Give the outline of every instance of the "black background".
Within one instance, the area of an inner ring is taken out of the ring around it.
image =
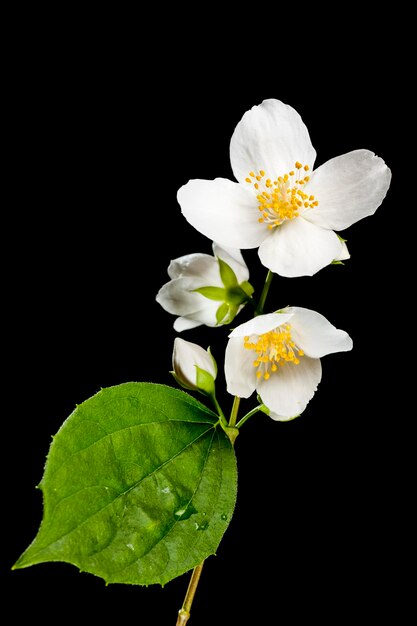
[[[110,585],[67,564],[56,563],[10,572],[10,567],[36,534],[42,513],[41,493],[37,490],[51,438],[75,406],[104,387],[132,380],[173,384],[170,374],[174,319],[155,303],[155,294],[166,279],[169,260],[194,251],[211,252],[211,243],[185,221],[176,202],[176,190],[190,178],[232,177],[228,154],[230,136],[245,110],[272,96],[296,107],[307,125],[318,155],[316,165],[353,149],[369,148],[385,159],[395,175],[387,198],[376,214],[344,232],[352,257],[344,266],[329,266],[311,278],[275,278],[267,304],[273,309],[290,304],[316,309],[353,337],[354,351],[323,358],[323,381],[304,414],[292,423],[276,423],[260,413],[246,424],[236,444],[240,487],[235,514],[216,556],[208,559],[193,609],[192,624],[265,623],[296,624],[307,609],[311,616],[337,624],[340,616],[370,618],[389,609],[392,599],[393,561],[397,548],[392,535],[393,511],[398,505],[398,463],[402,442],[393,421],[393,372],[398,354],[390,345],[397,332],[388,312],[401,299],[392,279],[397,261],[396,240],[401,161],[396,143],[404,121],[392,123],[397,97],[387,70],[393,59],[385,30],[371,33],[366,28],[344,33],[315,29],[301,40],[266,38],[249,17],[241,34],[223,25],[203,34],[197,26],[172,31],[168,42],[154,20],[102,13],[93,15],[44,16],[28,16],[13,23],[9,129],[12,137],[7,162],[11,227],[2,235],[13,248],[5,264],[5,287],[9,291],[5,332],[13,347],[8,362],[8,408],[4,475],[5,500],[0,582],[16,622],[30,620],[56,625],[61,619],[100,622],[134,619],[136,624],[174,625],[189,579],[188,573],[161,589]],[[200,328],[184,333],[182,337],[211,348],[221,365],[228,330]],[[244,251],[257,295],[267,274],[254,251]],[[228,408],[232,405],[219,374],[219,400]],[[52,613],[52,605],[60,606],[59,619]]]

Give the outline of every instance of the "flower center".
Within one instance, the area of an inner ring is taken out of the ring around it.
[[[259,203],[259,210],[262,214],[258,222],[265,223],[270,230],[281,225],[284,221],[293,219],[299,216],[301,210],[318,206],[318,202],[313,195],[309,195],[303,191],[303,186],[309,182],[310,178],[306,173],[310,170],[308,165],[303,165],[297,161],[295,164],[295,169],[273,181],[269,178],[265,178],[265,170],[260,170],[258,174],[251,172],[245,180],[257,190],[257,199]]]
[[[304,352],[297,347],[294,342],[291,335],[291,325],[287,323],[259,336],[256,341],[251,341],[249,336],[244,337],[244,347],[249,350],[254,350],[257,356],[252,365],[257,368],[256,376],[259,378],[263,377],[266,381],[270,378],[271,372],[276,372],[279,366],[283,366],[287,363],[292,363],[296,365],[300,363],[299,357],[304,356]]]

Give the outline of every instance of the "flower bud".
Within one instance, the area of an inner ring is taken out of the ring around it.
[[[171,261],[168,271],[171,280],[161,287],[156,297],[157,302],[168,312],[179,316],[174,323],[174,328],[177,332],[196,327],[202,324],[212,327],[231,323],[235,317],[252,297],[253,288],[248,281],[249,271],[239,250],[221,248],[218,244],[213,243],[213,256],[206,254],[196,253],[183,256]]]
[[[214,359],[208,350],[207,351],[198,345],[187,341],[177,337],[174,342],[173,355],[172,361],[173,365],[173,375],[177,382],[183,387],[190,390],[196,390],[213,397],[215,389],[215,380],[217,373],[217,367]]]

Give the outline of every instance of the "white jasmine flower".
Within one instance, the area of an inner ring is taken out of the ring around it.
[[[187,389],[200,391],[210,396],[214,394],[214,383],[217,373],[217,369],[216,364],[211,354],[198,345],[184,340],[177,337],[174,342],[173,354],[172,359],[173,369],[172,373],[179,384]]]
[[[313,171],[316,154],[311,142],[308,131],[299,114],[291,107],[277,100],[269,99],[245,113],[235,130],[230,143],[231,166],[238,183],[220,178],[213,180],[191,180],[178,191],[178,200],[185,217],[197,230],[222,245],[243,249],[259,247],[259,256],[262,263],[273,272],[288,277],[312,275],[333,261],[346,258],[343,243],[334,231],[343,230],[361,219],[374,213],[386,195],[392,175],[383,160],[368,150],[356,150],[330,160]]]
[[[273,419],[284,421],[297,416],[303,412],[316,390],[322,374],[320,357],[333,353],[352,349],[352,340],[345,331],[337,329],[324,317],[315,311],[298,307],[288,307],[279,312],[261,315],[237,327],[229,336],[225,360],[225,372],[228,392],[239,397],[247,398],[256,390]]]
[[[239,250],[223,248],[213,242],[213,250],[214,256],[200,253],[191,254],[172,260],[168,268],[168,274],[171,280],[162,287],[156,297],[157,302],[168,312],[179,316],[173,326],[177,332],[204,324],[208,326],[215,326],[231,322],[251,296],[253,290],[248,282],[249,272],[244,260]]]

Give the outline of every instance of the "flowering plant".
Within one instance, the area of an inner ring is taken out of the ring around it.
[[[157,383],[132,382],[106,388],[78,406],[59,430],[50,448],[41,485],[44,498],[44,517],[37,536],[13,567],[22,568],[47,561],[66,561],[109,582],[144,585],[165,583],[192,569],[191,581],[176,624],[186,625],[205,559],[216,552],[233,514],[237,491],[236,439],[245,423],[260,411],[279,421],[293,420],[305,410],[321,379],[321,357],[352,349],[352,339],[317,312],[300,306],[266,307],[268,294],[274,274],[290,277],[314,274],[331,263],[350,258],[345,242],[336,232],[373,213],[382,202],[390,183],[390,172],[382,159],[363,149],[335,158],[314,170],[315,152],[304,124],[295,109],[276,100],[267,100],[246,113],[233,133],[230,152],[236,183],[224,179],[190,181],[177,192],[184,217],[198,230],[213,241],[213,255],[194,253],[173,260],[168,267],[169,281],[157,292],[157,301],[169,313],[176,316],[173,329],[181,333],[204,324],[212,328],[231,325],[223,363],[228,394],[234,397],[229,415],[219,404],[217,394],[219,355],[180,336],[175,339],[172,358],[173,378],[185,391]],[[256,296],[241,249],[259,248],[259,258],[267,270],[264,288]],[[241,398],[250,398],[256,393],[256,403],[245,415],[239,416]],[[192,396],[197,391],[208,401],[209,407]]]

